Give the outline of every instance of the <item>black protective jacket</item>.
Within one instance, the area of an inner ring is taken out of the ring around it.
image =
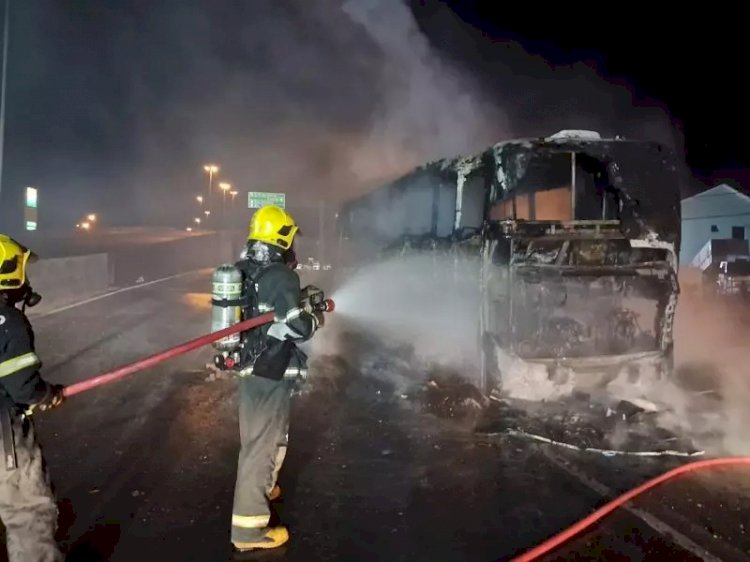
[[[42,402],[51,393],[51,386],[38,374],[41,363],[34,349],[34,336],[31,326],[26,317],[20,310],[6,303],[0,297],[0,412],[6,412]]]
[[[260,263],[250,258],[241,259],[236,265],[243,273],[246,284],[253,285],[257,295],[257,314],[265,314],[273,309],[275,317],[274,323],[260,327],[243,336],[251,347],[253,338],[257,338],[262,347],[269,340],[285,341],[297,343],[310,339],[318,327],[318,321],[316,317],[300,307],[301,294],[300,277],[283,260],[280,256],[273,256],[269,263]],[[289,344],[293,349],[285,370],[285,376],[289,378],[306,375],[307,364],[305,355],[293,345]],[[257,358],[246,355],[243,359],[242,374],[250,374],[252,370],[251,363]]]

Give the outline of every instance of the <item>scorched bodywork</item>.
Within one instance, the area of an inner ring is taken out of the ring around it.
[[[482,308],[478,331],[483,388],[488,392],[502,388],[502,372],[518,366],[544,370],[550,378],[562,378],[573,372],[579,385],[602,385],[626,368],[634,376],[641,372],[662,376],[672,371],[673,323],[679,289],[677,276],[680,235],[680,192],[688,178],[684,163],[662,144],[619,139],[603,139],[589,131],[564,131],[550,137],[503,142],[475,155],[430,163],[342,207],[339,222],[342,238],[385,254],[410,250],[440,252],[477,257],[481,263],[478,285]]]

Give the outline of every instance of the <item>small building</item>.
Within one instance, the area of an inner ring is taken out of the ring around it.
[[[724,183],[713,188],[682,200],[681,206],[682,216],[682,237],[680,255],[681,266],[699,265],[693,262],[711,240],[747,240],[750,233],[750,197]]]

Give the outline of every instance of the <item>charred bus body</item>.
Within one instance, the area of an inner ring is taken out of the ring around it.
[[[548,138],[503,142],[475,156],[433,162],[342,207],[339,221],[342,237],[362,243],[379,252],[429,251],[476,257],[480,263],[477,282],[481,306],[477,329],[483,388],[487,393],[502,388],[503,373],[515,368],[538,369],[554,380],[574,375],[581,386],[602,386],[620,374],[665,376],[672,370],[674,314],[679,290],[677,278],[680,237],[680,189],[688,179],[685,164],[661,144],[620,139],[602,139],[593,131],[564,131]]]

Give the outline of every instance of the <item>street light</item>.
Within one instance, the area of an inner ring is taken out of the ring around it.
[[[194,220],[196,224],[200,224],[201,223],[201,219],[197,217],[195,218],[194,219]]]
[[[232,197],[232,210],[236,209],[235,208],[235,201],[237,194],[238,196],[238,191],[234,190],[229,192]]]
[[[199,195],[196,198],[196,199],[202,206],[203,202],[203,196]]]
[[[218,187],[223,191],[222,204],[222,216],[223,220],[226,220],[226,195],[228,191],[232,188],[231,184],[227,182],[221,182]]]
[[[95,222],[97,219],[96,215],[94,214],[91,214],[87,215],[87,220],[91,222]]]
[[[212,191],[212,187],[213,175],[219,171],[219,166],[212,164],[204,165],[204,169],[209,175],[209,191],[208,193],[210,198]]]
[[[210,211],[209,210],[205,210],[207,211],[204,211],[205,216],[208,217],[210,215]]]

